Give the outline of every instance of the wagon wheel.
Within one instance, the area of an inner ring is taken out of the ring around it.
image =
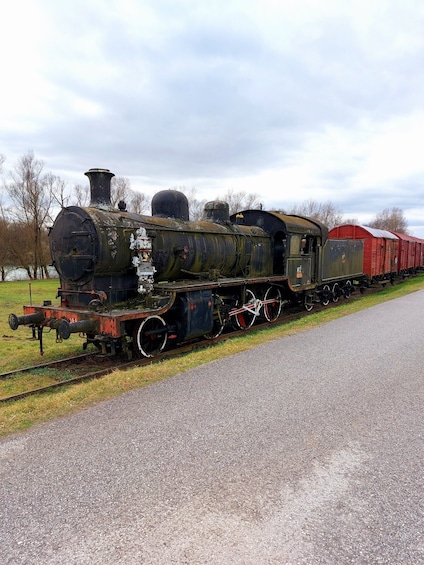
[[[333,302],[335,303],[339,301],[339,285],[338,283],[334,283],[332,290],[333,298]]]
[[[214,339],[220,336],[225,326],[226,321],[225,314],[224,309],[223,311],[224,302],[220,296],[213,294],[212,296],[213,300],[213,323],[212,328],[210,332],[203,336],[207,339]]]
[[[136,328],[133,335],[133,342],[136,352],[142,356],[147,357],[153,357],[161,352],[167,343],[168,333],[167,327],[165,321],[159,316],[154,315],[144,319],[141,322]]]
[[[250,328],[253,324],[259,312],[257,310],[257,300],[254,294],[250,289],[246,289],[245,294],[245,303],[240,307],[236,308],[234,316],[237,327],[242,330],[246,330]]]
[[[329,304],[331,297],[331,291],[330,286],[326,284],[323,288],[322,293],[321,303],[323,306],[327,306]]]
[[[353,291],[352,281],[348,280],[345,285],[344,291],[344,295],[346,299],[349,299]]]
[[[267,290],[264,297],[263,304],[264,316],[268,322],[274,322],[280,315],[282,308],[282,301],[281,294],[280,290],[276,287],[270,286]]]

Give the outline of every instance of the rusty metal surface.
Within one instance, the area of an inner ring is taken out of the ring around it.
[[[206,222],[195,222],[182,231],[178,229],[172,231],[169,227],[152,234],[153,248],[153,263],[157,270],[156,281],[173,280],[185,278],[184,274],[190,273],[194,276],[198,274],[207,273],[212,270],[219,272],[222,277],[257,276],[271,274],[273,264],[269,236],[256,228],[235,228]]]
[[[115,309],[105,312],[92,312],[88,310],[65,309],[60,307],[24,306],[24,315],[41,312],[45,315],[45,325],[51,327],[51,320],[65,320],[72,325],[86,320],[92,321],[95,325],[91,333],[97,333],[115,338],[119,338],[122,334],[121,323],[130,320],[136,321],[154,314],[160,315],[169,309],[172,305],[175,299],[175,294],[173,294],[166,305],[157,309]]]
[[[76,297],[75,291],[84,293],[91,292],[96,288],[104,288],[109,300],[116,302],[128,299],[136,294],[150,289],[154,277],[155,282],[182,279],[188,275],[195,277],[213,270],[221,276],[259,276],[272,274],[273,262],[269,235],[257,226],[235,226],[230,223],[190,222],[167,218],[144,216],[119,210],[107,210],[95,208],[68,207],[60,213],[50,234],[50,244],[53,263],[61,276],[61,294],[71,305],[82,306],[89,303],[82,294]],[[144,241],[148,243],[149,251],[147,260],[145,249],[139,250],[135,243],[139,229],[144,230]]]

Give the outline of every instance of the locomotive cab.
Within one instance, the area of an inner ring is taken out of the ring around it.
[[[255,225],[263,229],[271,235],[273,249],[273,262],[274,274],[286,275],[287,285],[291,291],[297,293],[314,287],[320,276],[320,269],[321,249],[327,239],[328,231],[324,225],[317,221],[298,216],[288,215],[277,212],[268,212],[261,210],[249,210],[238,213],[231,218],[234,223],[245,225]]]

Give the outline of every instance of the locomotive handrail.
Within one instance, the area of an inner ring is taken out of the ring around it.
[[[239,285],[260,284],[269,283],[273,284],[278,283],[283,283],[289,279],[286,275],[275,275],[273,276],[268,276],[247,278],[243,277],[237,278],[224,278],[213,281],[193,281],[189,280],[185,281],[161,282],[154,285],[154,290],[170,290],[178,292],[177,291],[190,289],[191,290],[212,288]]]

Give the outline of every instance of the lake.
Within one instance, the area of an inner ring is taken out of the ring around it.
[[[5,280],[8,281],[26,280],[30,280],[27,273],[25,269],[21,268],[10,267],[6,267],[6,276]],[[49,265],[48,270],[51,278],[59,278],[58,274],[55,268]]]

